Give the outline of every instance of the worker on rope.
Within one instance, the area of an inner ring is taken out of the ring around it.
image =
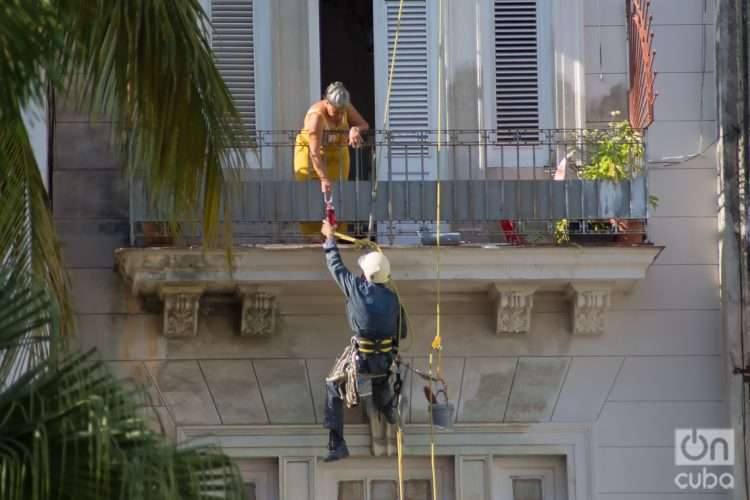
[[[355,350],[353,358],[357,372],[372,375],[372,393],[374,405],[385,417],[389,423],[395,424],[398,418],[397,399],[389,382],[391,367],[397,354],[399,338],[407,337],[405,314],[396,294],[385,285],[390,280],[390,264],[385,255],[375,250],[360,257],[358,263],[363,272],[363,276],[356,276],[345,267],[337,247],[335,236],[336,227],[324,219],[321,232],[325,238],[324,248],[327,266],[333,277],[347,299],[346,309],[351,329],[354,333],[353,342]],[[330,430],[328,452],[324,460],[328,462],[345,458],[349,454],[343,435],[343,406],[341,381],[331,380],[326,382],[326,400],[324,426]]]

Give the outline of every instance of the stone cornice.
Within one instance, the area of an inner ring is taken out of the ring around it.
[[[643,245],[624,247],[477,247],[473,246],[445,247],[441,249],[441,278],[447,287],[445,291],[487,290],[491,283],[524,283],[537,285],[541,291],[566,291],[572,282],[609,282],[617,290],[627,289],[644,278],[647,270],[663,247]],[[283,286],[292,282],[303,283],[329,282],[331,278],[324,265],[323,254],[319,247],[286,245],[237,248],[233,251],[234,272],[228,270],[226,254],[221,250],[206,251],[180,248],[119,249],[116,253],[117,268],[132,288],[133,294],[155,294],[162,284],[203,285],[206,293],[234,293],[238,286],[263,284]],[[392,264],[393,276],[404,293],[413,283],[422,291],[434,284],[436,249],[423,247],[385,247]],[[342,247],[343,260],[354,269],[358,252],[349,247]]]
[[[571,304],[571,332],[580,335],[604,334],[611,292],[628,289],[643,278],[662,248],[644,245],[625,247],[448,247],[441,249],[441,286],[446,301],[474,291],[487,293],[494,302],[496,330],[498,334],[522,334],[530,331],[534,296],[538,292],[560,292],[568,294]],[[276,328],[277,298],[286,293],[317,296],[325,290],[335,291],[320,248],[316,246],[270,246],[235,249],[232,257],[234,269],[229,272],[226,252],[175,248],[121,249],[116,252],[117,267],[135,295],[158,295],[164,302],[164,335],[171,337],[188,337],[198,335],[198,312],[201,296],[223,294],[237,297],[242,303],[239,335],[252,338],[271,336]],[[431,296],[436,289],[436,249],[421,247],[393,247],[385,249],[392,263],[393,275],[403,296]],[[342,255],[350,269],[355,270],[358,253],[352,247],[342,247]]]

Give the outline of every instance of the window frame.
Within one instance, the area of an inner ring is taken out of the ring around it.
[[[555,19],[553,15],[553,0],[537,0],[538,4],[537,13],[537,30],[539,102],[539,129],[554,128],[556,123],[554,78],[555,80],[554,57],[556,48],[554,43],[553,34]],[[480,28],[483,49],[481,54],[482,70],[482,88],[483,112],[482,127],[488,130],[496,130],[497,118],[495,79],[495,50],[494,37],[495,33],[494,18],[494,5],[496,0],[483,0],[482,4],[483,12],[483,22]]]

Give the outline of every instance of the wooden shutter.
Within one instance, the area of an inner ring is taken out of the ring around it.
[[[389,104],[388,128],[400,132],[412,132],[430,129],[430,112],[428,58],[428,23],[427,0],[405,0],[400,26],[398,44]],[[398,22],[399,0],[386,0],[386,20],[388,65],[386,72],[390,71]]]
[[[494,30],[494,56],[495,124],[501,140],[511,140],[515,138],[514,129],[538,129],[540,125],[540,105],[539,56],[537,0],[493,0]],[[532,140],[538,138],[538,133],[529,130],[521,134],[521,140]]]
[[[212,46],[217,66],[229,89],[243,121],[250,133],[254,133],[257,128],[256,103],[255,43],[253,17],[253,0],[211,0],[211,19],[213,27]]]

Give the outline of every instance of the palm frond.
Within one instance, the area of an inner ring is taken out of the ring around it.
[[[69,283],[62,259],[61,249],[57,236],[47,194],[20,112],[16,110],[15,114],[6,113],[0,124],[0,206],[0,265],[8,266],[32,274],[48,289],[52,291],[61,309],[63,332],[72,329],[73,315],[69,291]]]
[[[220,498],[242,498],[242,484],[237,470],[230,459],[214,448],[174,448],[149,429],[144,421],[136,416],[135,393],[126,392],[103,363],[98,361],[89,353],[68,355],[56,368],[47,363],[38,366],[0,395],[0,497],[10,499],[76,498],[81,500],[107,498],[178,498],[185,499],[204,498],[210,495]]]
[[[82,4],[67,40],[65,65],[67,74],[77,76],[70,80],[69,89],[85,97],[84,107],[112,117],[130,174],[141,177],[148,186],[152,202],[167,207],[172,223],[178,218],[191,219],[200,211],[206,240],[210,242],[216,237],[222,210],[228,209],[230,201],[228,182],[246,162],[239,147],[244,131],[228,90],[214,63],[205,27],[209,24],[198,0],[91,0]]]
[[[7,113],[12,114],[28,102],[41,99],[44,95],[47,83],[60,77],[59,67],[55,62],[63,49],[66,30],[65,26],[70,20],[69,13],[58,9],[54,3],[47,0],[4,0],[0,6],[0,74],[2,78],[0,89],[0,121],[4,120]]]
[[[111,373],[106,364],[97,360],[93,352],[83,354],[74,352],[62,356],[44,358],[0,391],[0,498],[12,500],[82,499],[120,498],[135,499],[154,499],[243,498],[242,485],[238,471],[229,458],[215,448],[170,446],[162,436],[151,431],[143,419],[139,418],[137,401],[143,400],[141,389],[127,389]],[[32,279],[24,279],[18,271],[0,268],[0,298],[0,323],[1,355],[16,346],[18,341],[41,327],[51,329],[52,339],[57,339],[53,301],[41,288],[26,285]]]

